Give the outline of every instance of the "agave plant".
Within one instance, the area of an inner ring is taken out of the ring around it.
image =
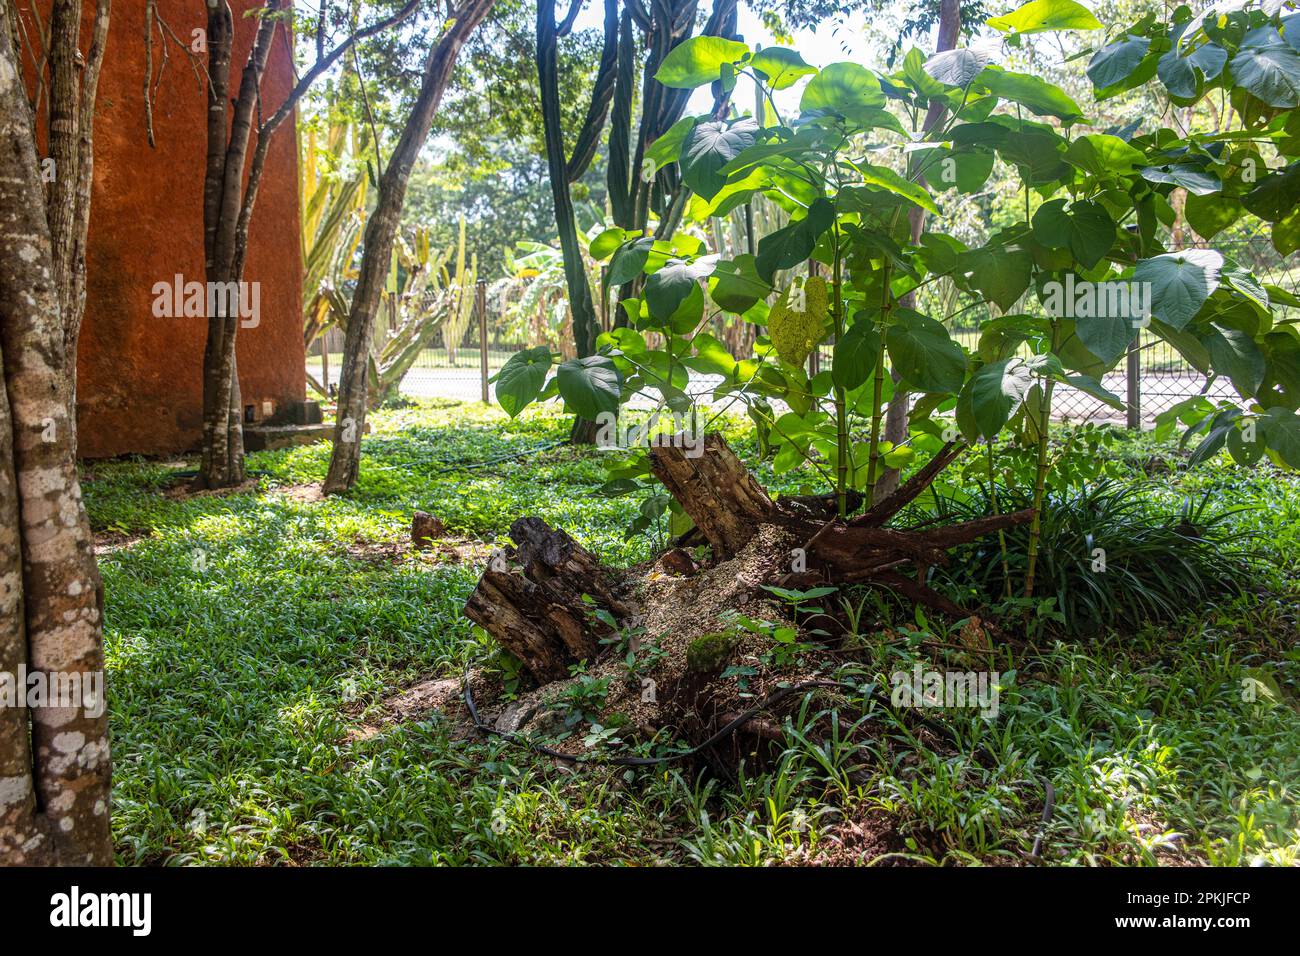
[[[449,363],[454,366],[456,361],[456,351],[465,334],[471,319],[474,299],[473,292],[477,279],[478,262],[476,254],[471,256],[467,271],[466,262],[466,224],[463,215],[459,223],[458,246],[456,252],[455,277],[454,282],[465,292],[457,300],[456,306],[443,322],[443,339],[447,351]]]

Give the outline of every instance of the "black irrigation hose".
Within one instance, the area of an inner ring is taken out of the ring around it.
[[[494,736],[523,747],[535,753],[578,765],[589,764],[609,766],[639,767],[660,765],[691,757],[714,745],[765,710],[788,697],[806,690],[821,688],[857,689],[856,685],[839,681],[813,680],[779,689],[757,704],[747,709],[702,743],[686,751],[658,757],[619,757],[577,756],[534,743],[515,733],[499,730],[480,719],[470,687],[468,667],[462,681],[464,702],[475,729],[484,737]],[[1044,808],[1033,846],[1028,858],[1036,863],[1041,861],[1041,852],[1045,842],[1046,829],[1053,815],[1055,796],[1054,788],[1050,780],[1044,779]],[[923,724],[950,734],[947,728],[935,721],[923,719]]]
[[[779,689],[759,703],[747,709],[702,743],[688,750],[659,757],[618,757],[576,756],[534,743],[514,733],[498,730],[480,719],[473,699],[467,670],[463,680],[464,700],[474,726],[483,736],[496,736],[525,747],[536,753],[576,764],[589,764],[632,767],[661,765],[694,756],[723,739],[765,710],[788,697],[806,690],[818,688],[842,688],[850,686],[841,682],[829,681],[809,681]]]
[[[1044,779],[1044,786],[1045,790],[1044,807],[1039,828],[1030,855],[1030,860],[1039,861],[1042,847],[1045,839],[1046,829],[1052,818],[1054,808],[1055,794],[1054,788],[1050,780]]]

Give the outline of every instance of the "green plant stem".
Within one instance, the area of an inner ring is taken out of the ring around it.
[[[994,461],[994,440],[990,439],[988,443],[988,453],[987,457],[990,500],[994,516],[1000,515],[1000,508],[997,496]],[[1000,528],[998,534],[1004,583],[1004,596],[1010,600],[1012,592],[1005,530]]]
[[[847,501],[849,461],[850,454],[846,390],[838,383],[834,388],[837,436],[837,466],[836,485],[837,513],[840,518],[846,518],[848,513]],[[842,257],[838,222],[833,225],[834,248],[831,307],[837,344],[843,340],[845,333],[842,293]]]
[[[883,264],[882,283],[881,310],[879,329],[880,342],[877,357],[873,389],[873,397],[866,496],[866,505],[869,509],[874,502],[875,485],[879,468],[879,444],[882,419],[883,393],[883,383],[885,371],[886,348],[885,344],[889,312],[891,307],[890,286],[892,264],[887,258]]]
[[[1045,489],[1045,480],[1048,468],[1048,433],[1050,422],[1052,397],[1055,381],[1049,378],[1043,386],[1043,398],[1040,419],[1038,424],[1037,459],[1033,506],[1034,514],[1031,522],[1027,554],[1027,561],[1024,596],[1030,598],[1033,594],[1041,528],[1041,515]],[[1052,341],[1055,352],[1057,335],[1057,323],[1053,321]]]

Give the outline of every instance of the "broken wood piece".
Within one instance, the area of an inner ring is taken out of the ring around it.
[[[775,509],[772,501],[718,432],[707,433],[702,444],[674,441],[674,436],[657,436],[660,440],[651,443],[649,453],[651,470],[691,519],[711,546],[715,560],[727,560],[738,554],[753,537],[759,525],[770,520]]]
[[[601,607],[616,618],[626,615],[629,609],[614,591],[611,577],[599,560],[563,531],[550,528],[542,519],[530,517],[517,520],[510,529],[517,548],[507,548],[484,572],[464,609],[466,616],[485,629],[538,680],[543,683],[567,677],[569,664],[596,657],[600,637],[611,631],[595,614]]]

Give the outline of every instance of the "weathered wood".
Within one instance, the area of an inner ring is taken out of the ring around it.
[[[720,433],[706,434],[703,444],[682,442],[679,436],[663,436],[662,440],[651,444],[649,454],[652,471],[692,520],[711,546],[715,560],[726,560],[735,556],[752,538],[760,524],[771,520],[775,510],[772,500],[731,450]]]
[[[610,628],[596,619],[588,597],[617,618],[629,614],[629,608],[615,592],[611,576],[598,559],[562,530],[552,529],[540,518],[527,517],[516,520],[510,530],[517,547],[496,552],[465,607],[466,615],[490,633],[504,647],[517,657],[540,682],[547,682],[568,676],[568,664],[596,656],[600,639]]]
[[[412,545],[418,550],[427,550],[431,548],[433,540],[443,537],[446,531],[445,526],[439,518],[423,511],[415,511],[412,518],[411,535]]]

